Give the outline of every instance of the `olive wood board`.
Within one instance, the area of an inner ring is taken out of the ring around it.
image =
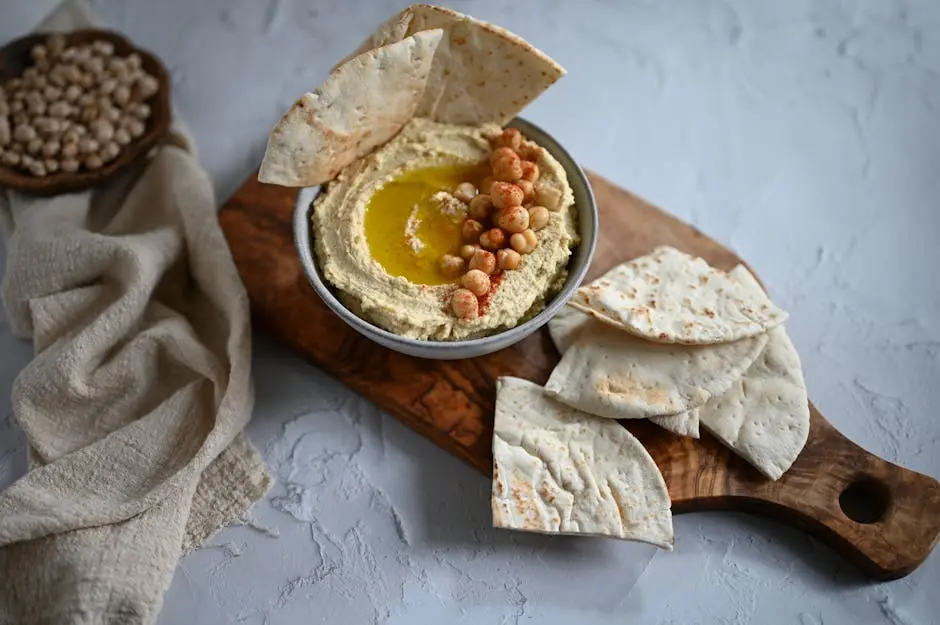
[[[297,190],[259,183],[253,174],[223,207],[219,218],[250,299],[254,322],[398,419],[488,476],[492,473],[491,443],[496,379],[506,374],[544,383],[560,357],[544,328],[513,347],[479,358],[456,361],[423,360],[391,351],[358,334],[324,305],[307,282],[294,248],[291,219]],[[664,475],[675,513],[706,510],[737,510],[762,514],[806,530],[840,552],[874,579],[894,579],[909,574],[925,559],[940,538],[940,485],[935,479],[897,466],[865,451],[838,432],[811,404],[811,424],[808,442],[792,468],[778,481],[769,481],[705,432],[700,440],[678,437],[646,421],[621,422],[644,443]],[[732,252],[690,226],[598,176],[589,174],[600,217],[599,240],[587,280],[593,279],[616,264],[651,251],[656,245],[669,245],[701,257],[719,269],[729,270],[742,261]]]

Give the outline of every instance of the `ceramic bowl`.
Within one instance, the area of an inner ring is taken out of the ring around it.
[[[585,174],[566,150],[546,132],[527,121],[517,118],[507,125],[517,128],[528,138],[549,151],[566,170],[578,209],[581,243],[574,251],[569,261],[567,281],[561,291],[552,298],[541,312],[530,319],[514,327],[483,338],[451,341],[430,341],[402,337],[379,327],[354,314],[341,303],[332,287],[325,279],[319,269],[314,250],[312,225],[310,217],[312,203],[319,191],[320,186],[301,189],[297,197],[293,223],[296,248],[304,271],[313,289],[328,307],[356,331],[385,347],[414,357],[445,360],[471,358],[491,353],[515,344],[538,330],[551,319],[572,295],[587,273],[596,247],[598,215],[594,197]]]

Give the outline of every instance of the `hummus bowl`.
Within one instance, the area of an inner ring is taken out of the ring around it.
[[[323,276],[314,249],[314,233],[311,218],[312,205],[320,191],[321,186],[301,188],[296,200],[293,225],[295,244],[304,271],[313,289],[328,307],[356,331],[386,348],[415,357],[445,360],[471,358],[494,352],[519,342],[539,329],[551,319],[567,301],[584,279],[594,254],[596,244],[598,215],[594,197],[585,174],[566,150],[546,132],[527,121],[517,118],[506,126],[518,129],[528,138],[549,152],[564,168],[577,205],[578,225],[581,242],[572,252],[567,268],[567,277],[563,286],[545,305],[543,310],[515,326],[484,337],[461,340],[424,340],[400,336],[377,326],[357,315],[341,302],[336,291]]]

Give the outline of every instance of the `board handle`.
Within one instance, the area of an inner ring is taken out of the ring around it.
[[[766,482],[760,487],[740,485],[740,491],[731,495],[737,504],[786,520],[809,531],[832,546],[872,577],[886,580],[900,578],[910,573],[923,562],[940,540],[940,484],[934,478],[906,469],[867,452],[840,433],[811,405],[811,430],[808,443],[792,467],[777,482]]]

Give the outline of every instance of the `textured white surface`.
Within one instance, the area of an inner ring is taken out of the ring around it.
[[[940,218],[940,4],[935,0],[875,0],[586,2],[506,2],[454,1],[452,7],[503,24],[552,54],[570,73],[525,114],[557,136],[583,164],[668,209],[730,246],[753,264],[778,303],[792,314],[787,328],[802,356],[811,397],[839,430],[875,453],[919,471],[940,477],[940,293],[938,237]],[[754,517],[717,512],[676,517],[676,552],[651,556],[644,547],[605,541],[518,536],[489,529],[488,482],[286,351],[257,335],[254,364],[259,400],[249,432],[279,476],[279,483],[253,513],[277,538],[249,528],[231,528],[180,564],[160,624],[243,622],[253,624],[498,622],[665,623],[884,623],[902,625],[940,622],[940,556],[934,554],[917,572],[898,582],[871,585],[826,548],[800,533]],[[228,196],[259,162],[268,129],[299,93],[322,81],[329,67],[404,2],[300,0],[93,1],[102,17],[163,57],[173,73],[176,103],[193,130],[220,197]],[[9,417],[9,385],[31,354],[0,319],[0,487],[25,471],[24,439]],[[0,38],[26,32],[54,3],[48,0],[0,0]],[[628,595],[631,579],[646,570]]]

